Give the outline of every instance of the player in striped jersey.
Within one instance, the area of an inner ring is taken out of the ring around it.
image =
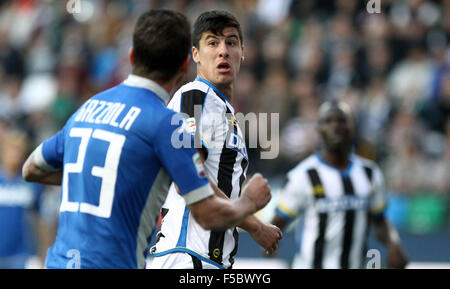
[[[246,175],[248,160],[244,138],[235,118],[232,100],[234,83],[243,58],[242,34],[239,23],[231,14],[221,11],[208,11],[198,17],[194,26],[193,43],[193,58],[197,65],[198,76],[195,80],[181,87],[175,94],[168,107],[186,114],[203,159],[207,175],[210,179],[223,193],[222,197],[235,199],[239,197]],[[238,233],[235,227],[221,232],[202,229],[192,217],[183,199],[177,193],[173,184],[162,210],[163,220],[161,230],[158,235],[156,244],[150,252],[155,257],[150,268],[231,268],[237,249]],[[252,215],[239,225],[250,233],[253,238],[268,252],[275,250],[282,235],[278,228],[270,224],[264,224]]]
[[[216,197],[204,174],[198,153],[194,148],[176,148],[171,138],[183,132],[183,127],[172,121],[178,114],[166,107],[170,92],[186,74],[190,60],[189,53],[191,38],[190,26],[185,16],[180,13],[162,9],[154,9],[139,16],[133,36],[133,46],[130,50],[130,60],[134,72],[122,83],[91,98],[72,116],[58,133],[44,142],[33,152],[24,165],[23,174],[26,180],[50,184],[62,184],[60,213],[56,241],[47,252],[46,268],[144,268],[148,244],[163,202],[167,195],[170,183],[174,180],[180,188],[180,193],[196,220],[207,229],[223,230],[234,226],[265,205],[270,199],[270,188],[260,175],[254,177],[241,198],[231,201]]]
[[[323,148],[318,152],[308,157],[288,173],[288,182],[281,193],[275,216],[272,223],[283,229],[302,212],[304,213],[304,229],[299,251],[294,259],[293,268],[364,268],[363,260],[366,258],[369,223],[374,226],[376,236],[388,247],[388,266],[394,268],[404,268],[407,262],[397,231],[383,215],[387,200],[382,173],[375,163],[352,153],[353,131],[353,124],[348,107],[343,103],[332,101],[323,103],[319,111],[317,128],[323,142]]]

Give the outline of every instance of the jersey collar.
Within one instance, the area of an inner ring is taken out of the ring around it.
[[[206,84],[212,89],[216,92],[217,95],[225,101],[232,106],[232,105],[228,99],[222,91],[221,91],[210,82],[208,80],[198,77],[194,80],[202,82]]]
[[[130,74],[127,79],[123,82],[125,85],[133,87],[137,87],[147,89],[151,91],[164,101],[165,104],[167,105],[170,99],[170,95],[169,94],[165,89],[155,82],[147,78],[142,77],[134,74]]]
[[[340,169],[331,164],[327,163],[320,155],[319,153],[315,153],[316,156],[319,161],[320,162],[325,165],[339,172],[342,176],[347,177],[349,176],[354,163],[354,158],[353,154],[350,155],[348,161],[349,161],[347,167],[343,170]]]

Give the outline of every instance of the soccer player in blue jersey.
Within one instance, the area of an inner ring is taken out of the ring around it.
[[[204,174],[199,155],[194,148],[176,148],[173,142],[183,131],[183,123],[172,121],[179,118],[175,112],[166,108],[170,92],[176,87],[187,72],[190,59],[189,52],[191,41],[190,26],[183,14],[162,9],[148,11],[139,17],[133,36],[133,46],[130,50],[130,60],[134,71],[123,83],[92,97],[72,116],[58,133],[38,146],[25,163],[23,169],[25,180],[51,184],[61,184],[62,188],[58,233],[55,242],[47,253],[46,268],[144,268],[148,242],[172,180],[177,183],[180,192],[196,220],[206,229],[224,230],[239,223],[248,216],[263,207],[270,199],[270,189],[265,179],[259,174],[253,178],[240,199],[230,201],[217,197]]]

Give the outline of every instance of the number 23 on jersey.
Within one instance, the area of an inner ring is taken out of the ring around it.
[[[114,197],[114,191],[117,177],[117,173],[121,152],[126,139],[124,135],[119,134],[100,129],[84,128],[71,128],[69,135],[72,138],[82,138],[78,150],[77,159],[75,163],[66,163],[63,170],[62,197],[60,211],[87,213],[98,217],[109,218],[111,215]],[[93,166],[90,173],[93,176],[101,178],[101,186],[98,206],[84,202],[73,202],[69,201],[69,174],[78,173],[82,173],[89,141],[92,137],[104,141],[109,142],[109,146],[106,153],[105,162],[103,167],[97,166]]]

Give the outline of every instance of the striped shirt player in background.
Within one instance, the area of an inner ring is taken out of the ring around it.
[[[145,268],[145,254],[148,250],[149,241],[162,205],[167,195],[170,183],[174,180],[180,188],[180,194],[199,223],[207,229],[224,230],[239,223],[249,215],[263,207],[270,199],[270,189],[267,183],[261,176],[257,176],[241,198],[233,202],[217,198],[207,179],[203,175],[203,167],[197,163],[198,153],[194,148],[175,148],[171,136],[183,133],[180,124],[173,125],[172,119],[178,117],[175,112],[166,108],[170,91],[178,86],[187,73],[190,60],[189,52],[191,41],[190,25],[185,16],[180,13],[162,9],[155,9],[141,15],[136,24],[130,56],[133,72],[123,83],[92,97],[73,115],[56,135],[45,141],[33,152],[24,165],[23,169],[25,180],[51,184],[62,184],[62,195],[57,236],[54,244],[48,251],[46,263],[47,268]]]
[[[195,136],[196,144],[204,162],[206,174],[222,193],[218,195],[228,199],[235,199],[240,196],[248,165],[248,160],[244,138],[236,120],[232,101],[234,84],[243,59],[242,34],[239,23],[231,13],[223,11],[209,11],[201,14],[194,23],[193,44],[192,52],[194,61],[197,65],[197,79],[183,86],[176,92],[168,107],[185,114],[188,118],[187,123]],[[150,252],[154,257],[150,268],[232,268],[238,244],[238,233],[235,227],[225,231],[203,230],[193,218],[184,200],[177,193],[173,184],[162,210],[162,226],[157,238],[157,242]],[[250,216],[238,226],[249,232],[252,237],[266,251],[271,252],[277,249],[279,240],[282,236],[281,231],[273,225],[260,222],[256,217]]]
[[[404,268],[407,263],[406,256],[402,248],[397,231],[384,216],[387,198],[382,172],[374,162],[351,153],[354,130],[352,117],[348,108],[344,103],[330,101],[324,103],[319,109],[317,129],[323,143],[323,147],[319,152],[309,156],[288,173],[288,181],[280,194],[275,216],[272,223],[283,229],[302,212],[304,213],[304,225],[300,249],[295,256],[292,268],[364,268],[367,250],[367,245],[370,223],[374,226],[376,236],[388,249],[388,267],[393,268]]]

